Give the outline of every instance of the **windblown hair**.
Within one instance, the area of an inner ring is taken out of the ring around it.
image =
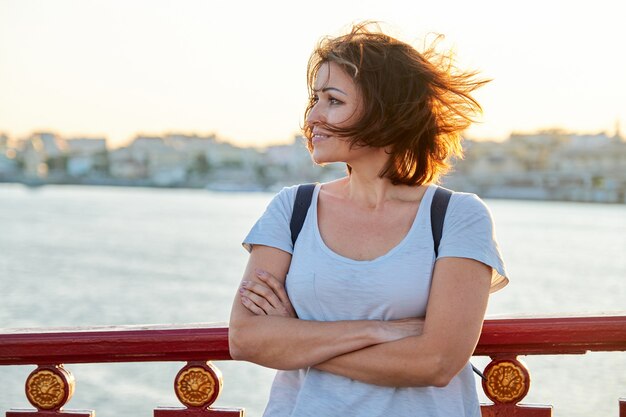
[[[357,121],[349,127],[341,128],[323,123],[324,128],[335,135],[348,139],[352,147],[363,146],[385,148],[390,155],[389,161],[378,175],[389,178],[394,184],[419,185],[436,181],[449,170],[451,157],[462,157],[461,132],[474,122],[474,117],[482,112],[481,107],[471,95],[473,91],[489,81],[476,79],[477,72],[461,72],[455,69],[450,54],[440,54],[435,51],[436,41],[422,53],[410,45],[381,32],[369,30],[370,22],[353,26],[349,34],[333,38],[328,37],[321,40],[309,59],[307,70],[308,89],[311,99],[305,111],[303,132],[307,140],[307,147],[312,151],[312,126],[305,122],[315,104],[314,97],[314,85],[318,72],[323,64],[332,62],[340,66],[354,81],[363,98],[361,114]]]

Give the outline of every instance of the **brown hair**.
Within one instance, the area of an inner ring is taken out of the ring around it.
[[[460,72],[455,69],[450,56],[435,52],[434,44],[421,54],[410,45],[378,31],[369,31],[370,22],[355,25],[348,34],[333,38],[323,38],[311,55],[307,69],[307,78],[310,97],[314,96],[314,83],[320,68],[324,63],[334,62],[353,78],[362,95],[364,104],[359,120],[347,128],[338,128],[325,123],[324,128],[336,135],[349,138],[351,146],[387,147],[390,155],[388,162],[379,175],[388,178],[395,184],[419,185],[430,182],[434,182],[450,168],[449,159],[453,156],[462,157],[460,133],[474,121],[473,117],[481,112],[481,108],[470,93],[488,81],[475,79],[476,72]],[[305,111],[303,132],[307,140],[307,146],[312,152],[312,126],[305,122],[315,103],[311,98]]]

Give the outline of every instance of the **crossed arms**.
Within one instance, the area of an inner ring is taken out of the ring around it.
[[[479,337],[487,304],[492,272],[491,268],[475,260],[463,258],[443,258],[436,261],[426,315],[422,318],[391,321],[361,320],[328,322],[301,320],[297,318],[283,288],[292,255],[278,249],[259,245],[254,245],[242,281],[242,286],[233,303],[229,334],[230,351],[233,359],[250,361],[268,367],[285,370],[311,367],[371,384],[396,387],[411,386],[445,386],[467,363],[473,352]]]

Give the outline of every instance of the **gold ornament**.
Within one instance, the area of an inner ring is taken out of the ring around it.
[[[42,368],[38,368],[29,376],[26,382],[26,392],[29,402],[39,409],[46,410],[58,409],[65,404],[71,395],[72,390],[70,385],[73,380],[69,380],[60,372],[53,372],[53,370]]]
[[[529,386],[529,375],[527,371],[520,362],[504,360],[505,361],[492,362],[485,371],[487,381],[483,383],[487,396],[495,402],[500,403],[517,403],[527,394]]]
[[[210,405],[211,400],[215,393],[216,381],[213,375],[207,370],[199,366],[185,368],[178,376],[175,385],[176,393],[178,397],[184,405],[192,407],[201,407]]]

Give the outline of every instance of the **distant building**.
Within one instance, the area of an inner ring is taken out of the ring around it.
[[[108,151],[107,150],[107,142],[105,138],[70,138],[65,140],[66,144],[66,150],[69,154],[74,155],[92,155]]]
[[[568,200],[585,201],[626,202],[626,142],[622,141],[619,133],[612,137],[605,133],[591,134],[576,134],[558,130],[551,130],[528,134],[513,133],[508,140],[501,143],[468,141],[465,160],[458,161],[452,174],[444,179],[444,184],[456,189],[474,192],[486,197]]]
[[[119,178],[132,179],[143,178],[156,185],[165,186],[181,185],[187,182],[190,174],[201,175],[207,175],[211,167],[220,166],[233,167],[240,171],[244,164],[245,151],[230,144],[217,142],[214,135],[204,136],[177,134],[169,134],[164,137],[152,136],[137,136],[127,148],[117,149],[111,153],[110,162],[110,171],[113,176]]]
[[[213,134],[207,136],[189,135],[183,134],[171,133],[164,136],[164,142],[177,151],[185,153],[202,153],[211,149],[217,141],[215,135]]]
[[[150,177],[154,172],[158,170],[158,164],[163,160],[168,158],[160,155],[166,155],[171,152],[161,137],[143,136],[137,136],[128,147],[114,150],[110,154],[110,165],[109,169],[112,176],[124,179],[145,179]]]
[[[143,179],[147,177],[147,166],[142,162],[135,160],[130,149],[128,148],[119,148],[109,152],[109,173],[113,178],[117,179],[132,180]]]
[[[9,146],[9,140],[8,136],[4,134],[0,134],[0,179],[7,177],[11,177],[17,175],[19,170],[19,165],[17,159],[17,151]]]
[[[29,138],[21,141],[21,151],[24,164],[24,173],[26,177],[43,179],[48,177],[53,172],[60,176],[64,172],[66,163],[65,154],[67,147],[66,142],[56,134],[44,132],[32,134]]]
[[[7,148],[8,146],[8,137],[6,134],[0,133],[0,152]]]
[[[66,139],[67,165],[67,174],[72,177],[82,177],[92,175],[97,173],[101,175],[108,174],[108,165],[107,144],[105,138],[73,138]]]

